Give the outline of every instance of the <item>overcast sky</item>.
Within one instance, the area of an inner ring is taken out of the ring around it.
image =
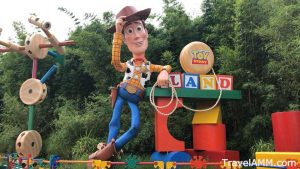
[[[125,6],[132,5],[139,9],[152,8],[151,13],[162,13],[163,4],[162,0],[51,0],[47,1],[41,0],[3,0],[0,4],[1,4],[0,13],[0,26],[3,30],[0,36],[0,40],[7,40],[10,38],[14,39],[16,35],[13,30],[12,25],[13,21],[20,21],[25,25],[28,32],[32,32],[36,31],[35,27],[30,24],[27,20],[30,13],[34,13],[43,20],[50,21],[52,25],[50,32],[54,34],[59,40],[65,40],[68,36],[69,31],[74,29],[74,23],[70,17],[56,8],[60,7],[64,7],[75,14],[78,18],[83,19],[86,12],[90,12],[102,17],[102,13],[107,11],[111,11],[115,14],[121,9]],[[187,13],[192,16],[195,15],[199,15],[201,12],[200,7],[203,0],[177,0],[182,3]]]

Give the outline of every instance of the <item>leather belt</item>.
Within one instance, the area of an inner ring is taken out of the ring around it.
[[[145,97],[144,96],[144,90],[142,90],[139,88],[126,82],[122,82],[124,83],[120,83],[119,86],[120,87],[124,88],[128,93],[137,95],[138,96],[141,98]]]

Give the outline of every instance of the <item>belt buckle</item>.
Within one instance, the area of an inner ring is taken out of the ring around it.
[[[137,90],[135,86],[128,84],[128,86],[127,84],[125,88],[128,92],[129,93],[133,94],[136,93]]]

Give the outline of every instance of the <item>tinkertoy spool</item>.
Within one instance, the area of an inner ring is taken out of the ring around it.
[[[44,44],[48,43],[47,40],[40,34],[36,33],[30,36],[27,36],[25,42],[25,51],[30,58],[43,59],[47,56],[48,49],[46,48],[40,48],[39,44]]]
[[[197,42],[192,42],[185,46],[182,50],[180,54],[180,63],[185,72],[189,73],[198,74],[206,74],[212,69],[214,62],[214,56],[212,51],[210,47],[204,43],[203,42],[199,42],[195,41]]]
[[[34,78],[30,78],[23,83],[20,89],[20,93],[19,93],[21,101],[25,104],[28,105],[33,105],[41,103],[45,98],[47,94],[47,89],[46,85],[41,83],[40,80]]]
[[[33,130],[28,130],[26,131],[22,131],[24,132],[20,133],[16,141],[16,151],[19,157],[27,158],[29,154],[30,154],[32,158],[34,158],[39,155],[40,152],[42,147],[42,140],[41,136],[37,131]]]

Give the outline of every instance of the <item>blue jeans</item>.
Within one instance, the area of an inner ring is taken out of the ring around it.
[[[127,92],[127,90],[121,87],[119,88],[118,89],[118,93],[117,98],[115,103],[111,121],[110,120],[109,127],[109,133],[107,143],[111,142],[112,139],[115,139],[115,146],[117,151],[121,149],[121,148],[138,134],[138,132],[140,124],[140,115],[139,110],[137,105],[140,100],[139,96],[135,94],[131,94]],[[116,138],[119,132],[120,128],[120,120],[122,108],[125,102],[127,102],[131,111],[131,125],[130,129],[123,134],[118,138]]]

